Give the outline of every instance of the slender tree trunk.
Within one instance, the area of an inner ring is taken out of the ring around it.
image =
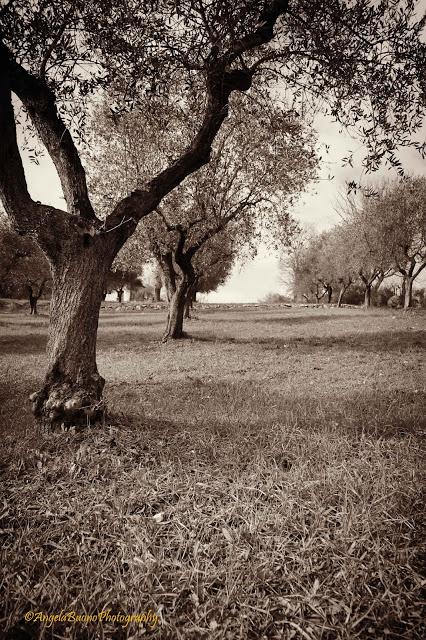
[[[37,299],[33,294],[31,291],[29,294],[30,314],[31,315],[37,315]]]
[[[371,285],[367,284],[365,288],[364,299],[364,306],[365,308],[369,308],[371,305]]]
[[[191,317],[190,311],[192,307],[192,299],[190,292],[188,292],[185,302],[184,319],[190,319]]]
[[[337,303],[337,307],[340,308],[342,304],[343,300],[343,297],[346,290],[346,287],[342,286],[339,291],[339,294]]]
[[[384,273],[382,272],[378,275],[374,285],[374,287],[372,287],[372,294],[373,292],[372,298],[374,306],[378,306],[378,293],[381,286],[384,280]]]
[[[117,290],[117,299],[120,304],[121,304],[124,291],[122,287],[118,289]]]
[[[161,286],[154,286],[154,301],[156,302],[160,302],[161,300]]]
[[[330,304],[332,299],[332,294],[333,290],[331,286],[329,285],[328,284],[326,291],[327,289],[327,300],[328,304]]]
[[[43,428],[49,430],[57,426],[69,426],[86,425],[104,419],[104,405],[102,399],[104,380],[98,373],[96,362],[96,342],[99,312],[104,290],[104,281],[111,262],[102,250],[102,245],[89,247],[79,255],[69,256],[60,256],[52,267],[53,287],[50,308],[49,338],[47,347],[48,367],[43,387],[39,392],[33,393],[30,397],[34,414]]]
[[[404,309],[409,309],[412,305],[412,296],[414,277],[410,276],[407,275],[404,279],[405,286],[404,287],[404,296],[403,301]]]
[[[191,306],[192,308],[192,304],[196,302],[197,302],[197,290],[194,290],[193,293],[192,297]]]
[[[403,303],[404,303],[406,294],[406,275],[404,275],[402,281],[400,296]]]

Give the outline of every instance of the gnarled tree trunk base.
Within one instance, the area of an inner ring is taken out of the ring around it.
[[[50,374],[47,378],[45,383],[40,391],[31,394],[30,399],[36,420],[44,432],[51,432],[60,429],[68,429],[74,427],[85,427],[104,422],[106,410],[102,395],[105,380],[97,373],[93,373],[89,379],[78,381],[68,381]]]

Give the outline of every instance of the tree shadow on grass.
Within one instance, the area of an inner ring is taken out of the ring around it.
[[[276,312],[272,312],[270,317],[264,313],[260,318],[252,317],[233,319],[220,319],[220,324],[237,324],[241,323],[258,324],[269,324],[290,325],[319,324],[332,321],[348,320],[352,320],[356,317],[365,317],[365,315],[360,313],[354,314],[345,314],[295,315],[294,316],[283,313],[282,315],[277,316]]]
[[[266,350],[284,351],[295,350],[299,353],[313,353],[322,349],[328,352],[338,351],[393,352],[403,352],[413,349],[417,350],[426,348],[426,332],[422,331],[406,330],[408,331],[396,331],[348,334],[337,336],[292,336],[244,337],[222,336],[212,334],[188,335],[189,339],[194,343],[209,343],[213,345],[228,345],[261,347]],[[128,349],[134,350],[149,345],[155,347],[161,342],[162,332],[157,330],[143,331],[149,324],[142,324],[137,326],[132,325],[120,327],[116,331],[110,332],[101,328],[98,335],[98,352],[121,351],[125,354]],[[0,355],[26,355],[40,353],[45,351],[47,340],[47,332],[33,332],[29,334],[23,331],[0,337]]]
[[[18,355],[26,355],[44,352],[47,344],[47,332],[35,332],[27,333],[17,333],[0,337],[0,355],[5,355],[9,354]]]
[[[346,392],[334,400],[316,395],[314,389],[297,397],[292,393],[277,395],[273,390],[260,389],[256,383],[250,382],[246,384],[206,383],[194,389],[193,382],[185,382],[178,385],[166,384],[144,387],[144,397],[131,384],[127,393],[123,393],[122,384],[119,388],[124,400],[115,396],[113,388],[108,391],[112,412],[107,420],[112,424],[123,424],[145,432],[149,439],[159,439],[159,447],[167,447],[171,441],[183,442],[186,448],[200,450],[208,443],[209,452],[213,443],[218,456],[221,451],[221,442],[238,442],[242,446],[268,448],[274,439],[287,439],[286,434],[295,430],[301,438],[309,438],[314,434],[330,434],[357,440],[365,436],[375,439],[403,439],[412,435],[419,436],[426,427],[426,415],[423,410],[425,395],[409,390],[395,389],[378,394],[374,389],[361,392]],[[138,399],[140,409],[132,409],[132,391]],[[229,413],[222,408],[228,405],[232,407]],[[144,411],[144,406],[149,407],[149,416]]]
[[[323,349],[328,350],[338,349],[344,351],[386,352],[393,351],[400,352],[412,349],[426,349],[426,331],[395,331],[393,332],[382,332],[347,334],[340,336],[313,336],[305,337],[301,336],[277,337],[258,337],[236,338],[225,336],[213,336],[215,335],[193,337],[193,341],[206,342],[217,344],[253,345],[258,345],[267,350],[281,350],[296,349],[301,352],[308,353]]]
[[[160,317],[153,318],[149,316],[154,315],[154,312],[143,314],[138,312],[130,314],[117,314],[109,316],[100,315],[99,328],[106,327],[136,326],[139,327],[150,326],[165,325],[166,318],[166,314],[163,312]]]

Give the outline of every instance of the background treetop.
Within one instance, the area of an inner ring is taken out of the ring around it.
[[[190,177],[164,199],[155,216],[150,216],[143,221],[143,231],[149,244],[154,244],[162,251],[168,251],[177,243],[179,230],[185,232],[185,249],[190,249],[233,222],[233,233],[239,236],[239,245],[249,241],[255,242],[261,230],[275,236],[279,232],[283,242],[289,229],[289,209],[294,200],[315,177],[318,161],[315,138],[311,131],[280,103],[273,105],[263,102],[262,109],[238,97],[231,106],[230,115],[216,138],[210,162]],[[146,118],[137,112],[125,115],[115,122],[107,108],[97,112],[93,120],[94,136],[98,141],[98,146],[87,159],[91,181],[91,193],[98,212],[107,212],[116,201],[142,184],[167,158],[173,147],[189,136],[191,126],[180,108],[167,110],[173,126],[166,130],[162,130],[162,114]]]

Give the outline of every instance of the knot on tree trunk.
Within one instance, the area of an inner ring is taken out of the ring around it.
[[[224,86],[226,93],[230,94],[234,90],[240,91],[244,92],[250,89],[252,82],[252,72],[249,70],[237,69],[225,72],[224,79]]]
[[[97,373],[90,375],[90,379],[79,382],[70,382],[62,380],[56,381],[47,381],[41,390],[30,395],[29,399],[32,405],[33,414],[43,431],[53,431],[57,429],[68,429],[72,427],[87,427],[103,421],[105,414],[105,405],[102,399],[102,393],[105,380]]]

